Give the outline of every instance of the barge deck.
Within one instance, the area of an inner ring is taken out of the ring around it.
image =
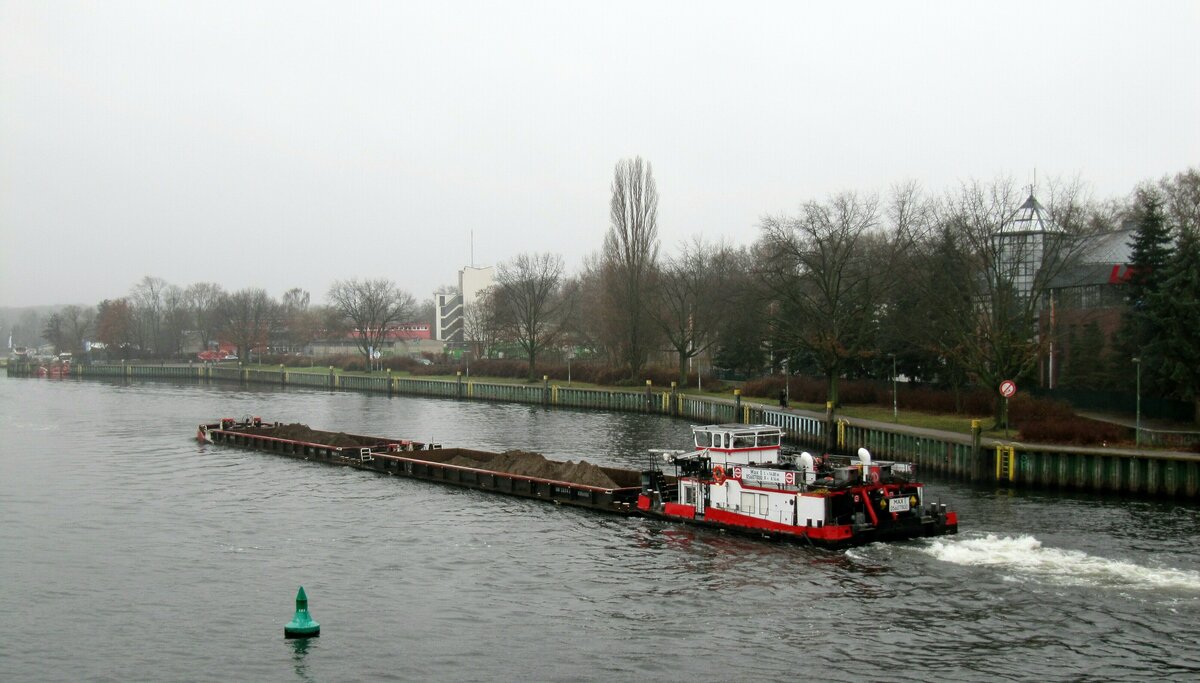
[[[442,448],[440,444],[309,429],[305,426],[263,422],[259,417],[238,421],[226,417],[218,423],[200,424],[196,438],[207,442],[393,475],[626,515],[637,514],[636,502],[641,489],[639,471],[544,459],[541,455],[516,451],[501,453],[459,448]],[[536,472],[539,476],[521,472]]]

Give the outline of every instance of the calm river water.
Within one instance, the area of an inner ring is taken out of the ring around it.
[[[630,519],[195,443],[195,424],[220,417],[254,415],[323,428],[420,439],[491,450],[518,448],[612,465],[640,466],[649,447],[682,447],[689,437],[688,423],[650,416],[545,410],[527,406],[218,385],[0,379],[0,679],[7,681],[667,680],[671,681],[760,680],[1194,680],[1200,676],[1200,509],[1172,504],[991,490],[934,480],[930,492],[959,510],[962,533],[948,540],[916,541],[837,552],[748,540],[646,520]],[[323,635],[304,646],[282,638],[298,585],[304,585]]]

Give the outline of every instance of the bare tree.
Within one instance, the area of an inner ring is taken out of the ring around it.
[[[1200,167],[1192,167],[1169,178],[1165,178],[1159,183],[1165,200],[1165,209],[1168,221],[1173,225],[1177,234],[1200,232]]]
[[[658,194],[650,164],[639,157],[617,162],[611,187],[610,226],[604,242],[605,289],[613,304],[612,313],[616,316],[607,323],[618,327],[622,334],[622,357],[634,379],[639,374],[653,346],[651,339],[654,324],[651,318],[648,298],[652,291],[659,245],[657,226]]]
[[[436,302],[434,298],[430,297],[421,301],[417,306],[413,318],[415,322],[420,322],[429,324],[432,330],[436,325]]]
[[[320,334],[327,340],[342,339],[349,337],[355,332],[354,324],[335,306],[326,304],[315,308],[314,314],[319,323]]]
[[[893,186],[884,211],[889,248],[886,256],[888,284],[884,292],[879,319],[879,333],[875,359],[877,368],[890,375],[898,366],[907,376],[930,380],[942,379],[951,384],[961,379],[961,373],[951,372],[936,351],[930,349],[927,337],[934,330],[929,321],[939,316],[943,307],[954,303],[955,288],[942,288],[931,284],[953,278],[953,264],[937,259],[939,255],[948,258],[955,253],[951,250],[938,252],[938,247],[951,247],[931,237],[937,234],[937,202],[925,195],[917,183],[910,181]],[[936,288],[936,293],[925,295]]]
[[[1089,244],[1085,238],[1095,227],[1078,208],[1084,202],[1080,183],[1051,184],[1049,210],[1037,205],[1048,220],[1043,233],[1012,231],[1022,194],[1008,178],[987,184],[974,181],[964,183],[957,194],[946,197],[944,223],[968,260],[961,278],[952,285],[973,303],[970,307],[953,309],[971,319],[947,321],[944,352],[968,371],[972,379],[986,388],[997,387],[1002,380],[1023,378],[1036,367],[1040,353],[1049,342],[1049,336],[1039,334],[1038,321],[1042,308],[1046,306],[1050,283],[1078,263]],[[1000,401],[996,401],[996,417],[1001,420]],[[1024,206],[1033,208],[1031,195]]]
[[[936,200],[926,195],[917,181],[906,181],[892,186],[885,211],[890,237],[888,246],[893,254],[900,255],[909,253],[915,247],[935,233],[937,224],[937,205]]]
[[[525,352],[529,365],[529,380],[535,379],[536,358],[544,349],[556,345],[563,331],[571,299],[562,292],[563,263],[561,256],[549,254],[522,254],[497,268],[496,289],[492,298],[500,318],[510,336]]]
[[[974,274],[969,264],[972,259],[957,231],[947,224],[937,224],[935,219],[935,230],[898,262],[901,274],[887,299],[887,308],[882,321],[880,351],[892,354],[901,371],[908,376],[927,381],[936,381],[955,390],[956,407],[960,406],[961,390],[968,382],[961,345],[974,328],[973,312],[976,306],[969,289],[962,284]]]
[[[477,293],[475,301],[471,304],[464,306],[463,317],[464,341],[469,344],[474,358],[488,358],[501,333],[501,318],[497,311],[498,301],[497,289],[494,285]]]
[[[377,278],[360,281],[356,279],[334,282],[329,291],[330,306],[355,327],[358,346],[370,369],[372,351],[380,349],[390,327],[411,318],[416,310],[414,296],[400,289],[391,280]]]
[[[619,307],[607,288],[611,280],[603,255],[598,253],[584,257],[582,273],[574,279],[573,288],[577,293],[577,306],[569,323],[574,345],[585,348],[609,366],[616,367],[622,364],[621,348],[624,335],[617,325],[611,323],[619,317]]]
[[[305,290],[297,286],[286,291],[282,297],[281,304],[286,311],[306,311],[310,304],[310,294]]]
[[[142,352],[161,353],[161,337],[163,318],[163,294],[168,285],[164,279],[147,275],[132,288],[129,299],[133,315],[135,339]]]
[[[730,264],[724,277],[725,287],[719,300],[723,313],[714,325],[714,346],[713,363],[722,368],[749,374],[759,373],[767,361],[768,349],[774,344],[776,352],[785,347],[771,337],[770,312],[778,308],[772,302],[770,291],[764,286],[760,277],[761,259],[758,255],[761,245],[749,248],[731,249],[726,256]],[[776,353],[776,358],[782,360],[789,357],[787,353]],[[697,375],[702,374],[697,365]]]
[[[679,255],[665,259],[657,280],[656,306],[652,310],[654,317],[678,358],[679,387],[686,385],[690,360],[710,347],[717,339],[717,327],[726,316],[727,289],[732,259],[729,248],[722,244],[708,245],[700,238],[695,238],[692,242],[683,244]]]
[[[223,315],[222,306],[225,296],[225,292],[221,286],[215,283],[200,282],[187,286],[184,294],[192,320],[192,324],[199,336],[202,349],[207,350],[210,345],[218,342],[217,337],[218,332],[222,326],[222,319]]]
[[[51,314],[46,320],[41,334],[41,338],[50,343],[53,347],[56,354],[69,348],[69,341],[65,333],[62,319],[59,313],[56,312]]]
[[[281,345],[285,346],[292,350],[306,346],[316,335],[321,325],[319,316],[310,308],[310,293],[299,287],[290,289],[284,293],[281,303],[279,334]]]
[[[58,314],[60,318],[62,329],[66,343],[66,349],[77,354],[84,350],[84,342],[87,337],[93,334],[95,319],[95,313],[94,309],[71,305],[62,308]]]
[[[239,358],[248,361],[252,350],[267,345],[271,327],[277,315],[279,305],[261,288],[247,288],[233,293],[226,296],[222,305],[223,315],[222,329],[237,346]]]
[[[799,217],[764,217],[759,252],[764,286],[773,294],[776,306],[772,320],[775,337],[787,348],[802,350],[812,357],[828,381],[828,401],[838,402],[838,381],[848,362],[871,352],[874,339],[876,315],[886,283],[888,240],[881,234],[878,201],[874,196],[861,197],[848,191],[834,196],[825,203],[811,201],[803,205]]]
[[[193,326],[194,317],[188,304],[185,290],[175,285],[169,285],[162,291],[162,302],[161,348],[166,353],[177,355],[182,353],[185,335]]]

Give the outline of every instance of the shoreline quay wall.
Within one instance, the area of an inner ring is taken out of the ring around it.
[[[391,376],[390,372],[365,376],[311,371],[196,365],[123,364],[71,365],[70,378],[182,379],[203,382],[229,382],[473,400],[499,401],[585,409],[661,414],[706,423],[744,422],[779,426],[794,445],[816,450],[845,451],[865,446],[879,459],[915,462],[920,471],[983,485],[1120,494],[1136,497],[1200,502],[1200,455],[1176,452],[1034,444],[982,438],[978,425],[969,436],[837,416],[831,409],[824,412],[778,408],[743,402],[738,394],[731,399],[687,395],[670,388],[646,386],[644,390],[617,390],[567,387],[544,380],[539,384],[508,384],[479,382],[460,376],[453,381]],[[8,377],[37,376],[36,366],[9,363]]]

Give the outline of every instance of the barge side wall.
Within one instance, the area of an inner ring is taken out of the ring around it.
[[[267,435],[212,428],[208,434],[216,444],[269,453],[283,456],[451,485],[628,515],[634,513],[634,505],[641,487],[628,487],[609,489],[483,469],[453,465],[441,461],[463,452],[476,452],[463,449],[444,449],[389,453],[351,447],[339,447],[272,437]]]

